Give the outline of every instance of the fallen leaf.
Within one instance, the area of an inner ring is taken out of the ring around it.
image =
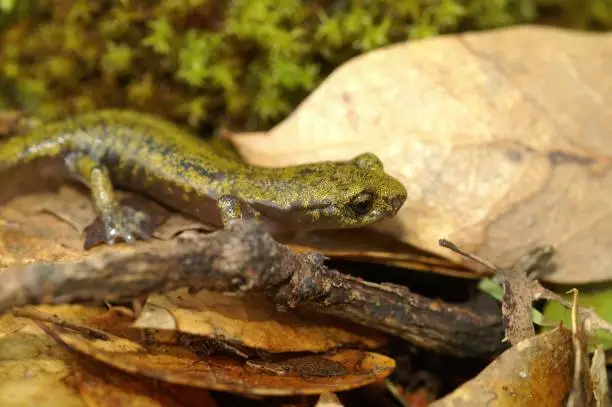
[[[272,303],[260,296],[252,295],[238,297],[205,290],[193,295],[183,289],[164,295],[153,295],[149,297],[146,304],[134,326],[140,328],[169,329],[184,333],[212,338],[233,344],[275,353],[286,352],[322,352],[341,347],[354,346],[373,348],[382,346],[385,341],[384,336],[371,332],[362,327],[350,329],[350,325],[334,319],[277,311]]]
[[[604,349],[600,346],[598,346],[593,355],[590,370],[590,375],[593,386],[593,391],[596,403],[595,402],[596,407],[609,407],[610,405],[609,389]]]
[[[100,245],[87,250],[83,248],[83,230],[96,218],[90,196],[75,185],[64,185],[56,191],[39,191],[32,193],[17,195],[0,206],[0,269],[15,265],[37,262],[52,262],[71,261],[98,256],[102,253],[113,252],[133,252],[148,247],[154,252],[156,246],[164,243],[159,240],[139,241],[132,245],[121,244],[115,245]],[[205,226],[198,228],[194,227],[194,222],[175,213],[171,225],[160,228],[154,235],[167,240],[182,231],[197,229],[205,230]],[[133,199],[141,206],[147,206],[158,223],[166,216],[157,209],[160,205],[133,194],[119,193],[122,199]],[[5,182],[4,178],[0,184],[0,196]]]
[[[612,172],[609,165],[612,148],[608,135],[611,122],[612,86],[608,63],[612,58],[612,34],[591,34],[545,27],[523,26],[485,32],[451,35],[393,45],[355,58],[337,69],[290,117],[267,133],[230,136],[244,158],[251,163],[267,166],[281,166],[316,161],[349,159],[367,150],[379,155],[389,173],[399,178],[408,189],[408,199],[396,218],[379,224],[376,228],[423,249],[461,261],[459,257],[443,252],[437,245],[438,238],[446,238],[474,253],[506,268],[534,246],[553,245],[559,254],[559,269],[544,278],[548,281],[573,284],[611,279],[612,258],[608,255],[612,246],[612,222],[608,193],[612,186]]]
[[[131,250],[128,245],[119,245],[112,247],[102,247],[87,251],[83,251],[83,239],[81,234],[74,226],[55,215],[45,211],[41,202],[48,202],[52,208],[60,205],[61,196],[53,193],[39,193],[37,194],[27,194],[14,199],[0,208],[0,262],[0,267],[6,267],[19,264],[48,261],[67,261],[79,259],[89,256],[96,252],[112,250]],[[75,200],[71,203],[71,209],[78,213],[77,207],[90,213],[88,199],[78,194],[70,197]],[[75,219],[82,216],[75,213]],[[82,201],[77,201],[79,196]],[[65,193],[63,197],[69,196]]]
[[[69,384],[74,375],[72,365],[73,355],[42,331],[33,321],[23,318],[15,317],[9,313],[0,317],[0,405],[4,407],[23,407],[27,406],[48,407],[85,407],[84,402],[76,389]],[[60,315],[74,321],[83,321],[92,316],[101,313],[100,309],[73,305],[41,306],[36,309]]]
[[[507,350],[475,377],[448,395],[431,404],[430,407],[462,406],[471,407],[488,406],[504,407],[517,406],[557,407],[563,404],[570,391],[572,380],[573,356],[571,331],[561,327],[552,331],[532,337]]]
[[[200,389],[182,386],[171,385],[161,382],[128,374],[109,366],[82,359],[76,365],[77,385],[81,396],[89,407],[216,407],[217,405],[207,391]]]
[[[168,240],[178,235],[183,232],[195,230],[198,231],[211,231],[215,229],[212,227],[183,216],[176,213],[172,213],[165,222],[155,229],[153,235],[155,237],[164,240]]]
[[[92,223],[96,217],[96,214],[92,203],[90,197],[84,194],[83,191],[77,191],[74,187],[64,186],[55,194],[48,194],[29,210],[34,214],[38,212],[45,212],[55,216],[69,225],[78,233],[82,234],[86,227]]]
[[[394,361],[386,356],[373,353],[354,350],[345,350],[329,355],[314,355],[306,357],[291,357],[255,363],[249,359],[249,364],[235,357],[217,356],[209,356],[201,357],[184,348],[168,346],[143,346],[128,339],[109,334],[104,338],[87,336],[80,332],[55,325],[48,325],[47,330],[53,337],[73,350],[88,355],[94,359],[127,372],[172,383],[207,389],[254,395],[294,395],[317,394],[340,391],[358,387],[383,379],[391,373],[395,367]]]

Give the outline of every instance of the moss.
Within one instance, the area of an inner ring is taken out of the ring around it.
[[[398,41],[460,31],[489,28],[534,21],[584,29],[598,30],[612,28],[612,7],[608,0],[312,0],[236,0],[229,2],[214,0],[102,0],[95,2],[84,0],[0,0],[0,83],[10,83],[10,97],[16,106],[45,119],[102,107],[134,107],[198,126],[217,126],[222,124],[251,129],[267,127],[283,118],[335,67],[352,56]]]

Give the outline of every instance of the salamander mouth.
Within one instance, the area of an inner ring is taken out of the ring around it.
[[[302,207],[303,210],[308,211],[319,211],[328,209],[333,208],[333,205],[329,203],[315,203],[317,204],[312,204],[305,206]]]
[[[365,226],[376,223],[383,220],[390,218],[389,214],[387,214],[375,209],[366,216],[361,219],[360,218],[360,222],[361,226]]]

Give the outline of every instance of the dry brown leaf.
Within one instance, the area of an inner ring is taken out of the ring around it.
[[[35,262],[48,262],[71,261],[95,256],[105,252],[131,252],[148,245],[153,251],[156,246],[164,243],[158,240],[140,241],[132,245],[121,244],[117,245],[101,245],[88,250],[83,250],[83,229],[95,219],[95,213],[89,195],[75,185],[63,185],[57,192],[45,191],[17,195],[0,206],[0,268]],[[163,225],[155,231],[155,236],[164,239],[168,239],[184,230],[197,229],[207,230],[205,226],[197,224],[178,214],[172,214],[169,225]],[[156,205],[151,201],[138,198],[139,202]],[[0,183],[0,194],[5,183],[3,179]],[[130,197],[128,193],[119,196]]]
[[[192,230],[201,231],[211,231],[216,229],[212,227],[180,215],[176,213],[172,213],[165,222],[154,230],[153,236],[163,240],[168,240],[183,232]]]
[[[557,407],[563,404],[569,394],[572,382],[572,374],[573,356],[571,331],[561,327],[523,341],[503,353],[477,376],[447,396],[431,404],[430,407],[493,407],[517,407],[522,406]]]
[[[351,326],[334,319],[302,315],[277,311],[272,303],[264,298],[252,295],[238,297],[205,290],[193,295],[182,289],[166,295],[153,295],[149,297],[145,306],[134,326],[140,328],[169,329],[184,333],[212,338],[233,344],[274,353],[287,352],[323,352],[336,348],[350,346],[358,346],[372,348],[381,347],[385,342],[385,338],[362,327],[351,330]]]
[[[80,210],[90,213],[91,204],[86,196],[77,194],[70,197],[74,201],[69,203],[62,200],[69,194],[40,193],[19,196],[0,208],[0,263],[0,268],[39,261],[68,261],[83,258],[97,252],[111,250],[130,250],[129,245],[103,246],[87,251],[83,250],[83,237],[75,225],[61,219],[61,214],[56,215],[49,213],[41,203],[45,202],[50,208],[56,208],[64,204],[70,204],[75,219],[82,218]]]
[[[50,334],[73,350],[90,356],[97,360],[127,372],[172,383],[208,389],[255,395],[283,395],[316,394],[346,390],[368,384],[383,379],[391,373],[395,367],[395,361],[385,356],[373,353],[350,350],[341,351],[332,355],[318,355],[280,359],[273,361],[245,362],[236,358],[223,356],[211,356],[201,357],[184,348],[168,346],[155,346],[149,345],[145,348],[139,344],[128,339],[109,334],[104,338],[88,336],[77,331],[50,324],[47,329]]]
[[[612,34],[592,34],[541,27],[525,26],[486,32],[440,37],[390,46],[355,58],[339,68],[286,120],[266,134],[234,135],[233,140],[247,161],[265,166],[281,166],[314,161],[347,159],[365,151],[372,151],[382,159],[388,172],[398,177],[408,189],[408,199],[397,218],[380,224],[377,228],[433,253],[448,255],[437,246],[438,238],[450,239],[469,251],[506,267],[534,246],[553,245],[559,253],[559,270],[545,278],[552,282],[577,283],[607,280],[612,277],[612,258],[608,255],[612,246],[612,222],[608,192],[612,187],[612,172],[609,165],[612,147],[607,135],[612,124],[612,80],[608,70],[612,54]]]
[[[88,407],[216,407],[217,405],[207,391],[195,388],[171,385],[165,383],[131,375],[99,363],[81,359],[76,366],[77,378],[77,385],[81,395]]]
[[[86,406],[77,390],[69,384],[74,374],[72,370],[72,354],[42,331],[33,321],[27,319],[15,317],[10,314],[5,314],[0,319],[0,405],[4,407],[26,407],[30,406],[45,407],[82,407]],[[37,309],[51,313],[57,314],[74,321],[83,321],[90,317],[100,313],[101,309],[72,305],[62,306],[42,306]]]
[[[47,213],[55,216],[69,225],[80,234],[95,220],[96,214],[92,203],[89,197],[81,191],[77,191],[76,188],[68,186],[62,186],[57,194],[51,193],[44,197],[29,209],[32,213],[29,215],[34,215],[41,212]],[[22,206],[20,211],[24,211]],[[29,207],[26,203],[25,208]],[[82,244],[76,247],[82,247]]]
[[[77,246],[78,233],[69,225],[50,214],[35,211],[41,201],[52,198],[52,194],[37,194],[33,195],[25,195],[14,200],[10,204],[0,208],[0,254],[0,268],[37,261],[49,261],[72,260],[79,257],[75,250]]]
[[[598,346],[593,355],[590,368],[590,377],[593,384],[593,391],[596,407],[610,407],[611,403],[610,402],[608,380],[605,357],[605,353],[602,346]]]

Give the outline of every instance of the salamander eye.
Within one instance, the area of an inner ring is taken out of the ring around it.
[[[375,198],[373,193],[369,192],[361,192],[354,197],[347,206],[357,215],[362,216],[368,213],[372,207]]]
[[[382,172],[384,167],[381,161],[375,154],[371,153],[364,153],[357,156],[352,160],[359,168],[372,171]]]

